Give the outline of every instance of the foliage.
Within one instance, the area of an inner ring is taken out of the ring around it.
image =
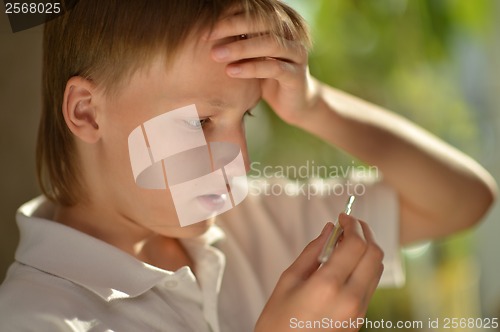
[[[314,40],[314,49],[310,56],[310,67],[312,74],[324,82],[399,113],[469,154],[475,155],[480,139],[478,111],[467,97],[463,73],[473,67],[473,59],[463,58],[463,51],[486,42],[493,25],[494,0],[353,0],[288,0],[290,4],[304,14],[310,23]],[[471,238],[466,235],[430,245],[418,258],[406,252],[405,259],[408,270],[420,270],[416,267],[426,266],[427,274],[408,276],[407,286],[402,289],[377,291],[368,316],[394,320],[422,318],[422,311],[416,307],[445,301],[453,290],[450,285],[456,285],[456,289],[466,290],[461,299],[476,305],[477,280],[469,254]],[[352,158],[302,131],[286,126],[269,109],[257,114],[261,119],[249,124],[250,155],[264,165],[303,165],[305,160],[315,160],[316,164],[335,165],[351,165]],[[445,313],[460,316],[477,315],[477,307],[472,306]],[[434,315],[445,315],[441,310]]]

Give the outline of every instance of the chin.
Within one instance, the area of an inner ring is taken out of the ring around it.
[[[210,218],[212,219],[202,221],[192,225],[183,227],[181,229],[182,233],[187,235],[184,237],[195,237],[199,236],[203,234],[214,224],[215,218]]]
[[[206,220],[187,226],[181,227],[180,226],[170,227],[167,229],[157,230],[157,233],[161,234],[165,236],[170,237],[182,239],[192,238],[197,237],[202,235],[214,224],[215,218],[210,219]]]

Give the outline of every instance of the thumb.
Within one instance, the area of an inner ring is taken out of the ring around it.
[[[302,252],[287,270],[285,271],[287,276],[291,278],[294,283],[300,282],[306,280],[319,268],[320,264],[318,260],[318,257],[329,235],[333,229],[333,224],[329,221],[324,227],[320,235],[306,246]]]

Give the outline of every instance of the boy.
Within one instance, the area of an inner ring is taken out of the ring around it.
[[[343,214],[339,217],[345,235],[327,262],[320,267],[317,258],[333,226],[327,222],[320,236],[309,244],[292,264],[293,259],[327,218],[322,209],[340,205],[341,197],[322,197],[309,202],[303,197],[250,197],[240,206],[221,216],[216,227],[213,217],[182,227],[172,189],[153,190],[141,188],[131,166],[130,134],[138,127],[146,133],[148,121],[194,105],[199,117],[182,123],[194,131],[202,128],[206,142],[231,142],[239,146],[246,169],[248,162],[242,118],[262,97],[284,121],[299,127],[380,168],[386,183],[372,186],[359,200],[357,216],[370,222],[371,226],[386,228],[388,243],[398,238],[401,244],[447,235],[476,223],[492,203],[497,188],[488,173],[472,160],[398,116],[322,84],[309,75],[307,64],[308,37],[302,19],[292,10],[277,0],[103,1],[80,1],[71,12],[46,24],[44,39],[44,103],[38,142],[38,168],[44,196],[22,206],[17,216],[22,238],[14,262],[0,291],[0,326],[3,331],[287,331],[294,324],[330,318],[342,324],[363,316],[382,273],[382,252],[367,224]],[[226,198],[224,194],[211,193],[198,197],[213,207]],[[173,147],[184,143],[185,136],[164,143]],[[326,330],[356,330],[361,328],[344,325]],[[385,245],[385,254],[393,256],[396,248]],[[161,173],[167,178],[169,171],[164,162]]]

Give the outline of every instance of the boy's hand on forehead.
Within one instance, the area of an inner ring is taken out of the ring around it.
[[[249,19],[245,14],[237,14],[221,19],[216,25],[211,33],[204,38],[208,40],[227,40],[223,43],[220,43],[213,47],[211,55],[215,62],[227,63],[226,72],[230,77],[245,79],[254,78],[261,78],[262,97],[283,120],[292,124],[297,123],[313,109],[319,95],[318,88],[319,84],[310,76],[308,65],[308,53],[306,47],[300,42],[285,38],[286,36],[277,37],[270,34],[267,27]]]

